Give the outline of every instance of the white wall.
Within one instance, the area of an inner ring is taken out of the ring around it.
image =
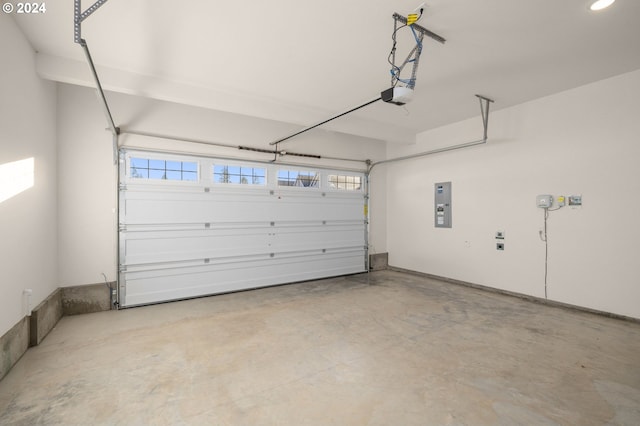
[[[116,169],[112,162],[112,144],[110,132],[105,131],[106,122],[94,90],[60,83],[58,90],[59,184],[59,282],[61,286],[81,285],[102,282],[104,272],[109,281],[116,279]],[[235,145],[269,148],[269,142],[300,128],[273,121],[111,92],[107,94],[115,123],[125,129],[143,131]],[[380,160],[386,155],[384,143],[374,140],[319,130],[313,130],[280,147],[293,152],[349,158]],[[139,147],[263,160],[270,160],[272,156],[246,151],[125,134],[121,136],[121,144],[131,147]],[[379,251],[384,251],[386,231],[385,195],[382,191],[374,196],[376,213],[371,215],[377,231],[371,244]],[[286,161],[321,165],[364,169],[364,164],[332,160],[310,160],[299,157],[285,157]]]
[[[4,334],[27,313],[22,291],[28,287],[34,291],[31,300],[33,308],[57,288],[56,241],[56,180],[55,105],[56,89],[55,84],[41,79],[35,73],[35,53],[14,22],[8,15],[0,12],[0,128],[0,167],[8,163],[29,158],[34,158],[34,186],[0,203],[0,268],[2,275],[0,283],[0,335]],[[5,187],[13,182],[0,181],[0,186]]]
[[[640,74],[639,70],[490,114],[489,144],[388,165],[388,245],[391,265],[544,298],[545,247],[538,234],[543,226],[543,210],[535,207],[536,194],[570,195],[582,194],[584,205],[578,209],[566,208],[550,213],[548,237],[549,244],[548,299],[594,309],[640,318],[640,250],[637,245],[640,240],[640,166]],[[482,126],[479,118],[444,127],[419,135],[419,144],[410,148],[389,147],[389,157],[475,140],[481,137]],[[435,229],[433,222],[433,184],[440,181],[452,181],[453,229]],[[497,230],[506,231],[505,252],[496,251],[494,235]]]
[[[387,171],[383,168],[373,171],[370,175],[370,188],[369,211],[370,228],[369,254],[387,253]]]
[[[58,159],[59,175],[58,197],[59,209],[58,232],[58,263],[59,271],[58,284],[63,287],[104,282],[103,272],[109,281],[116,280],[116,213],[116,171],[113,161],[111,134],[105,130],[107,124],[94,90],[74,87],[59,84],[57,109],[58,115]]]

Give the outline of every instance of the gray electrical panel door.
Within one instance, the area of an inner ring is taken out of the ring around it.
[[[434,205],[435,211],[435,227],[440,228],[452,228],[451,215],[451,182],[441,182],[439,183],[435,183],[435,201]]]

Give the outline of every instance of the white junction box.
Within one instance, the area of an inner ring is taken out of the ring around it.
[[[542,208],[548,208],[552,207],[553,201],[553,195],[544,194],[542,195],[538,195],[536,198],[536,203],[537,207]]]

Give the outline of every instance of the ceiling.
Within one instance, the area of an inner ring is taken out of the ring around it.
[[[323,120],[378,97],[390,84],[388,57],[392,42],[393,12],[406,15],[419,5],[419,0],[328,0],[312,2],[296,0],[242,1],[110,0],[83,22],[82,31],[106,89],[290,123],[292,131]],[[588,10],[588,0],[545,0],[525,1],[503,0],[430,0],[420,24],[447,39],[445,45],[425,38],[413,101],[404,107],[379,102],[327,124],[326,129],[395,142],[413,142],[417,133],[479,115],[476,93],[495,99],[492,109],[496,110],[640,68],[640,0],[618,0],[611,8],[597,13]],[[47,2],[47,12],[39,15],[12,15],[38,54],[38,72],[47,79],[86,85],[92,84],[82,49],[73,42],[73,0]],[[409,32],[398,37],[398,51],[401,58],[413,47]],[[81,7],[84,11],[94,2],[85,0]]]

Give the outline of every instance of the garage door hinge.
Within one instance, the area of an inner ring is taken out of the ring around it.
[[[119,190],[122,191],[126,191],[127,189],[127,188],[126,184],[122,183],[120,183],[119,186]]]
[[[119,265],[119,272],[122,273],[127,271],[127,269],[126,265],[120,264]]]
[[[127,227],[126,224],[119,224],[119,232],[125,232],[127,231]]]

